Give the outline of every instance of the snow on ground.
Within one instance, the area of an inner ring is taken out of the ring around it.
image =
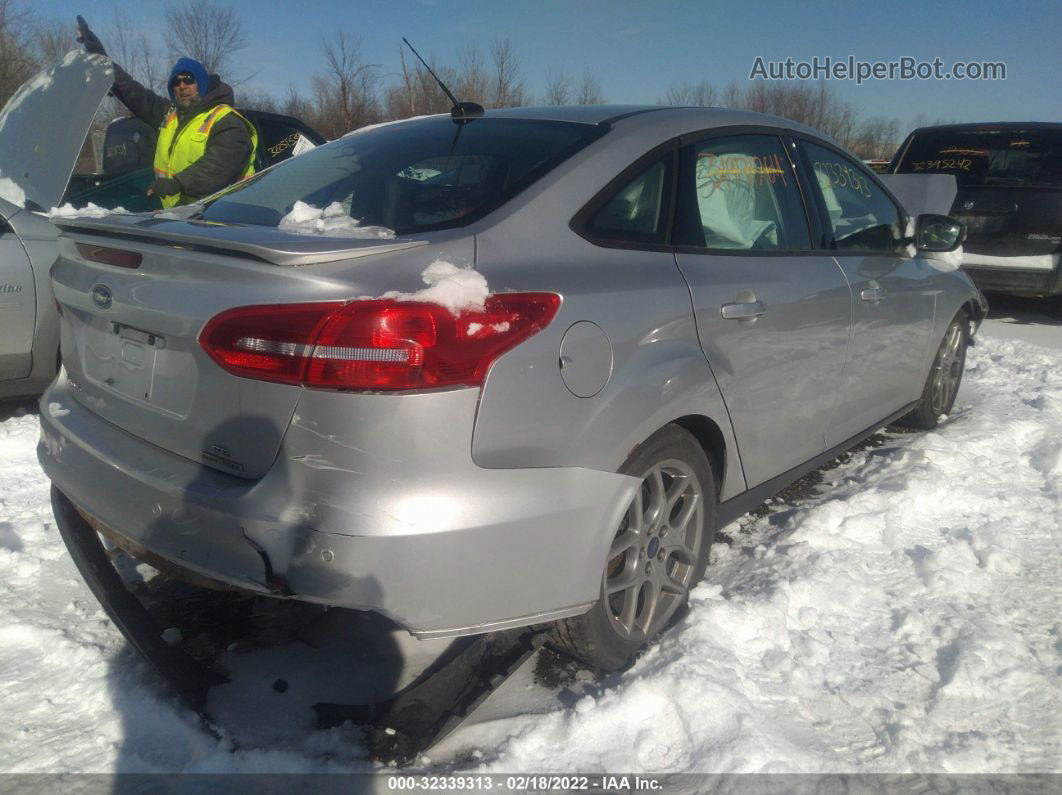
[[[988,317],[983,326],[983,333],[989,337],[1024,341],[1036,345],[1062,349],[1062,297],[1049,300],[991,294],[987,296],[990,305]]]
[[[693,590],[690,613],[628,671],[598,682],[583,674],[559,688],[537,685],[526,668],[418,765],[492,771],[933,772],[1030,772],[1062,770],[1060,671],[1062,667],[1062,352],[989,335],[969,354],[967,375],[953,414],[932,434],[889,434],[828,471],[816,493],[728,526],[706,581]],[[274,714],[268,723],[292,723],[286,735],[245,728],[216,727],[220,739],[158,689],[154,674],[125,645],[70,564],[50,513],[47,482],[35,464],[37,418],[9,408],[0,415],[0,701],[0,771],[331,771],[367,769],[366,754],[357,729],[313,731],[304,715]]]

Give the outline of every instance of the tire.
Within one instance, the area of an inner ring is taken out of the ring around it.
[[[964,371],[967,343],[967,320],[965,312],[960,312],[950,323],[937,350],[919,402],[911,412],[899,420],[899,424],[912,428],[927,430],[937,427],[939,418],[952,410]]]
[[[642,486],[633,499],[615,535],[601,578],[600,598],[586,614],[555,622],[550,642],[557,649],[593,667],[607,671],[621,670],[631,662],[637,652],[684,612],[689,590],[703,577],[716,529],[717,505],[716,484],[709,461],[697,440],[686,429],[669,424],[634,449],[619,471],[642,479]],[[672,506],[666,514],[661,510],[665,504]]]

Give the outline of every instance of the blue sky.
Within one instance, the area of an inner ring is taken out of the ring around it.
[[[830,81],[840,96],[856,105],[862,117],[877,115],[898,118],[904,128],[920,114],[927,120],[1062,120],[1062,5],[1056,0],[1023,3],[1003,0],[932,3],[898,0],[889,3],[823,2],[814,3],[714,2],[707,0],[613,0],[390,0],[293,0],[233,0],[248,35],[248,45],[239,58],[249,71],[258,70],[252,84],[282,97],[289,83],[306,88],[313,72],[321,69],[320,40],[338,27],[362,37],[365,58],[391,76],[398,72],[401,37],[408,37],[423,55],[452,64],[462,46],[476,42],[486,54],[495,36],[509,37],[521,61],[523,75],[532,92],[542,93],[548,68],[562,69],[575,78],[590,66],[610,103],[656,103],[672,84],[708,79],[721,88],[733,79],[745,86],[755,58],[808,60],[817,57],[893,60],[907,55],[922,60],[1003,61],[1007,66],[1006,81],[872,81],[857,86],[854,81]],[[116,12],[144,31],[157,31],[163,24],[163,2],[121,3],[39,0],[33,8],[44,17],[85,16],[106,42],[105,33]]]

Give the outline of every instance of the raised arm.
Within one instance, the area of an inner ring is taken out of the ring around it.
[[[172,103],[169,99],[160,96],[138,82],[119,65],[112,60],[115,78],[112,93],[134,114],[153,127],[159,127]],[[106,56],[106,51],[96,34],[90,30],[83,17],[77,15],[77,39],[84,47],[87,52]]]

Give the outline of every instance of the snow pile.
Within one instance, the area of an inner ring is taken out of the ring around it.
[[[968,253],[965,258],[965,262],[969,265],[975,265],[996,268],[1009,268],[1025,270],[1048,271],[1057,269],[1062,259],[1062,255],[1058,254],[1025,255],[1011,256],[996,256],[977,253]]]
[[[0,176],[0,198],[4,199],[20,207],[24,207],[26,198],[24,190],[16,183],[9,178]]]
[[[394,231],[381,226],[360,226],[359,221],[350,217],[340,202],[334,202],[325,208],[321,209],[301,201],[296,201],[291,211],[280,220],[278,227],[281,231],[297,234],[370,239],[393,239],[395,235]]]
[[[118,207],[111,209],[100,207],[90,202],[84,208],[75,208],[72,204],[67,203],[58,208],[54,207],[49,210],[47,214],[49,218],[74,218],[78,217],[97,218],[101,218],[113,214],[129,214],[123,207]]]
[[[746,517],[724,529],[705,582],[692,591],[690,612],[629,670],[598,683],[583,674],[558,687],[535,684],[529,665],[484,704],[474,717],[421,759],[420,768],[516,772],[671,771],[754,772],[1033,772],[1062,770],[1061,714],[1062,620],[1062,352],[984,337],[969,353],[967,374],[951,417],[931,434],[882,434],[880,445],[855,452],[847,462],[826,472],[818,493],[760,518]],[[310,709],[284,711],[284,697],[266,688],[249,690],[244,708],[218,716],[220,740],[158,686],[157,677],[124,643],[70,563],[51,516],[47,481],[36,465],[37,419],[16,414],[0,421],[0,727],[1,769],[10,772],[332,772],[370,769],[357,729],[314,730]],[[464,270],[438,261],[426,273],[427,293],[452,279],[475,281]]]
[[[385,293],[381,298],[403,301],[411,301],[433,303],[443,306],[456,316],[463,310],[483,310],[490,291],[485,277],[470,267],[459,267],[451,263],[436,259],[422,273],[423,282],[428,286],[421,290],[411,293],[392,291]],[[469,334],[475,334],[470,328]]]
[[[927,260],[939,269],[944,270],[954,270],[959,268],[963,262],[963,248],[960,244],[954,251],[948,252],[926,252],[924,255]]]

